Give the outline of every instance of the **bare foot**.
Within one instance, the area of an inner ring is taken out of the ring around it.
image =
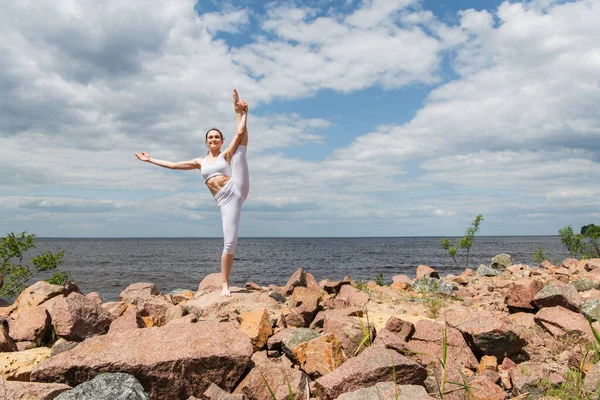
[[[223,286],[221,293],[222,296],[227,297],[231,297],[231,294],[229,290],[228,286]]]

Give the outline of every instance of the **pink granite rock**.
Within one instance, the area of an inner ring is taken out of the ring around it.
[[[386,323],[385,328],[390,331],[399,336],[402,340],[407,341],[413,335],[415,331],[415,327],[413,323],[406,321],[394,316],[391,316]]]
[[[338,397],[337,400],[422,400],[433,400],[434,398],[429,395],[424,387],[416,385],[398,385],[393,382],[380,382],[373,386],[346,393]]]
[[[304,287],[299,286],[294,288],[294,290],[289,300],[290,313],[292,315],[286,317],[286,321],[289,326],[304,327],[308,327],[317,313],[320,309],[321,295],[322,297],[321,288],[318,286]],[[297,318],[293,320],[291,317],[297,314]]]
[[[113,334],[94,337],[86,340],[70,351],[59,354],[37,365],[31,375],[33,381],[66,383],[72,386],[88,381],[103,372],[125,372],[135,376],[152,399],[169,399],[186,398],[194,394],[201,394],[213,383],[228,391],[232,390],[234,386],[249,365],[252,348],[249,338],[230,323],[199,322],[194,324],[170,324],[158,328],[125,330]]]
[[[424,265],[420,265],[417,267],[416,274],[416,280],[420,280],[424,277],[438,278],[439,280],[439,273],[434,269],[428,266]]]
[[[199,283],[198,292],[203,292],[220,291],[222,288],[223,282],[222,273],[213,273],[208,275]]]
[[[34,342],[43,339],[48,332],[51,325],[50,316],[44,306],[33,306],[24,309],[17,320],[11,318],[8,320],[9,324],[9,334],[14,341],[29,341]]]
[[[38,383],[30,382],[6,381],[0,378],[0,387],[4,388],[0,393],[4,396],[3,399],[18,400],[53,400],[60,394],[71,389],[68,385],[52,383]]]
[[[110,324],[114,318],[112,314],[105,310],[95,302],[78,293],[73,292],[66,297],[55,298],[47,308],[52,320],[52,323],[57,336],[68,340],[81,341],[87,338],[107,332]]]
[[[336,297],[336,299],[340,299],[346,301],[351,307],[355,307],[364,308],[369,300],[369,296],[365,292],[359,291],[353,287],[349,285],[345,285],[341,287],[339,294]]]
[[[347,356],[352,357],[358,349],[361,342],[364,337],[364,333],[358,318],[340,315],[339,313],[330,313],[325,315],[323,326],[323,333],[326,334],[330,333],[335,335],[342,343],[342,347]],[[374,327],[370,326],[371,339],[374,340],[376,332]],[[366,328],[366,319],[363,324]]]
[[[141,299],[147,299],[156,296],[160,295],[160,292],[156,286],[152,283],[135,283],[130,285],[126,288],[120,293],[120,300],[127,304],[136,304]]]
[[[109,334],[124,330],[132,329],[145,328],[146,326],[141,316],[137,310],[133,306],[126,311],[119,317],[114,320],[110,325],[108,333]]]
[[[472,400],[505,400],[506,396],[506,392],[499,386],[489,377],[485,375],[481,375],[469,382],[471,389]]]
[[[208,400],[244,400],[244,396],[241,394],[231,394],[223,390],[213,383],[209,387],[203,394]],[[191,397],[187,400],[193,400],[198,399],[195,397]]]
[[[137,303],[137,307],[142,317],[151,317],[154,322],[154,325],[159,326],[164,325],[167,321],[167,315],[171,309],[176,308],[172,303],[168,301],[162,296],[154,296],[147,298],[142,298],[138,299]]]
[[[422,385],[428,373],[421,365],[394,351],[383,347],[376,346],[368,348],[356,357],[351,358],[332,372],[316,380],[314,386],[318,390],[322,400],[332,400],[343,394],[362,388],[372,386],[379,382],[393,381],[394,370],[396,375],[396,382],[400,385],[411,384]]]
[[[91,292],[87,294],[86,297],[91,300],[94,301],[100,305],[104,302],[98,292]]]
[[[283,295],[287,296],[291,295],[296,287],[306,287],[306,271],[302,268],[300,268],[294,272],[286,284],[283,288]]]
[[[11,352],[18,351],[18,350],[17,346],[13,340],[9,335],[6,328],[5,323],[0,323],[0,352]]]
[[[28,308],[37,306],[57,296],[61,295],[65,296],[72,292],[79,292],[79,289],[74,285],[67,286],[53,285],[44,281],[39,281],[25,289],[18,297],[12,306],[13,310],[10,316],[14,319],[18,319],[21,312]]]
[[[567,334],[574,335],[578,335],[586,338],[589,340],[593,340],[592,332],[588,322],[582,314],[569,310],[563,307],[558,306],[556,307],[546,307],[539,310],[535,316],[535,322],[551,333],[554,336],[560,337]]]
[[[521,279],[510,284],[505,290],[505,294],[504,303],[509,307],[523,309],[535,309],[533,302],[535,296],[543,287],[543,282],[537,279]]]

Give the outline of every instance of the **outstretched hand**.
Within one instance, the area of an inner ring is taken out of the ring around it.
[[[134,154],[139,160],[147,162],[150,160],[150,155],[144,152],[140,152],[142,153],[134,153]]]

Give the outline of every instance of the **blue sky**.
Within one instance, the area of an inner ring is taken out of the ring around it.
[[[1,14],[0,48],[5,56],[0,64],[0,155],[0,226],[6,232],[27,230],[42,236],[72,237],[119,236],[221,236],[219,212],[197,171],[171,171],[138,162],[132,152],[146,151],[156,158],[176,161],[204,156],[204,132],[215,125],[229,136],[235,127],[230,101],[233,86],[249,104],[251,190],[242,218],[240,236],[388,236],[461,235],[477,214],[483,214],[482,235],[555,234],[562,226],[599,223],[600,121],[596,108],[600,97],[600,4],[595,1],[466,1],[392,0],[231,1],[227,2],[182,0],[148,7],[146,2],[43,0],[34,4],[16,3]]]

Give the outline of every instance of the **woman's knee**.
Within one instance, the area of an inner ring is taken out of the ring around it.
[[[234,254],[237,246],[237,240],[233,240],[229,241],[230,240],[225,240],[223,249],[223,253],[228,254]]]

